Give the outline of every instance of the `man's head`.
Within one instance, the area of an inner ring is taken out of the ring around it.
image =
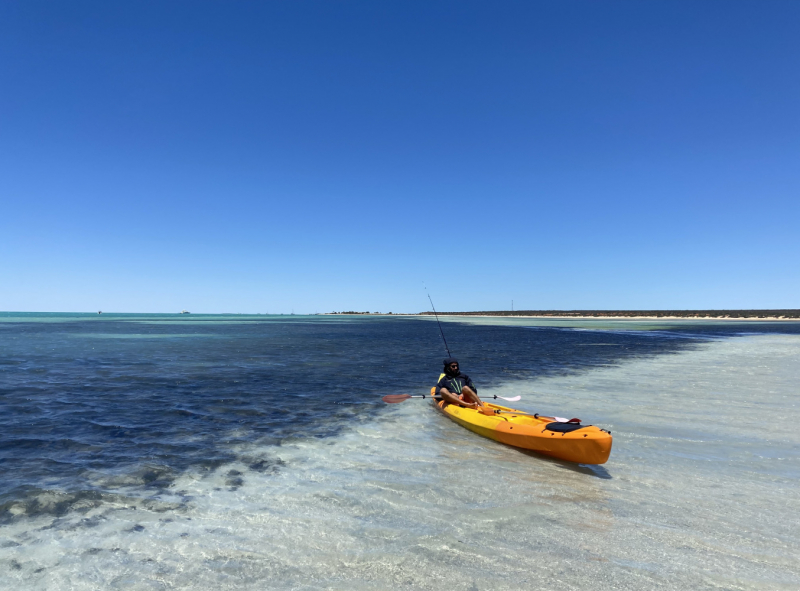
[[[444,373],[451,377],[459,375],[459,365],[457,359],[453,358],[448,358],[443,361],[444,367]]]

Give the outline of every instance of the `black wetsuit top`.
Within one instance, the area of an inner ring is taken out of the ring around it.
[[[461,374],[452,377],[445,375],[438,382],[434,393],[438,396],[442,387],[446,388],[449,392],[458,396],[460,395],[464,386],[469,386],[477,395],[477,389],[468,375]]]

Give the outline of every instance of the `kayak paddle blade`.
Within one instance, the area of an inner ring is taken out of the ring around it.
[[[411,398],[413,396],[406,394],[395,394],[391,395],[387,395],[381,398],[386,403],[400,403]]]
[[[515,402],[521,400],[521,396],[509,397],[503,397],[495,395],[492,397],[495,399],[501,399],[510,402]]]

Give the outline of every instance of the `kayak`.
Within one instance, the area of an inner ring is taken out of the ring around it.
[[[484,402],[491,409],[501,413],[485,414],[478,410],[457,406],[435,398],[435,406],[446,416],[460,425],[480,435],[502,443],[571,462],[590,464],[603,464],[608,460],[612,445],[611,432],[592,425],[582,425],[578,423],[554,421],[553,417],[526,414],[511,408]],[[435,394],[435,388],[431,389],[431,396]]]

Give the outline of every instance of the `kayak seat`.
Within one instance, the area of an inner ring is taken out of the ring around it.
[[[573,423],[551,422],[546,425],[544,429],[560,433],[566,433],[574,431],[588,426],[590,425],[582,425],[578,423]]]

